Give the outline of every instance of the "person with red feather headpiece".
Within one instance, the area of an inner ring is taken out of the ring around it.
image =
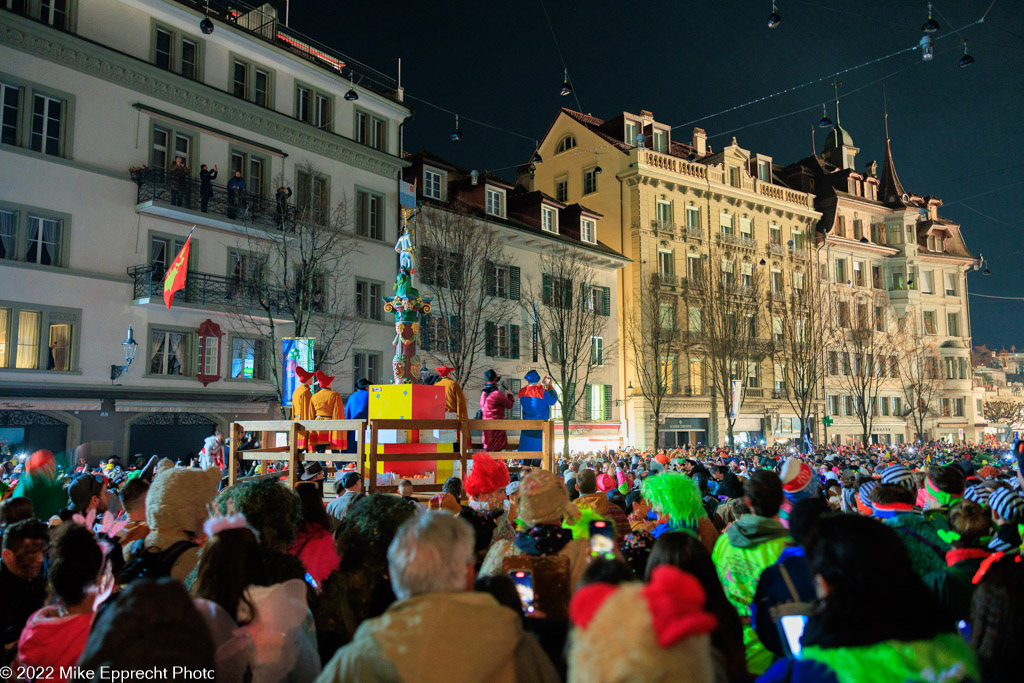
[[[473,455],[472,467],[464,481],[464,489],[469,499],[469,505],[463,508],[459,515],[473,527],[476,538],[475,548],[478,566],[493,541],[498,538],[514,538],[513,526],[506,513],[505,503],[507,499],[505,488],[510,482],[509,472],[503,461],[495,459],[487,453],[479,452]]]

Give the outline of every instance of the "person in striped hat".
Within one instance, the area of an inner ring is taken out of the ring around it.
[[[964,494],[964,499],[976,503],[982,507],[987,509],[989,506],[989,498],[994,491],[1002,486],[995,481],[986,481],[979,484],[967,487]]]
[[[857,498],[857,504],[858,512],[864,516],[873,516],[873,509],[870,497],[873,490],[879,483],[874,480],[868,480],[859,486]]]
[[[917,487],[912,470],[906,466],[899,464],[893,464],[881,472],[880,483],[884,485],[897,485],[912,491],[916,499]]]
[[[1008,487],[998,489],[992,492],[988,500],[993,521],[997,527],[996,533],[988,545],[989,550],[1007,552],[1018,549],[1021,544],[1021,537],[1017,526],[1024,521],[1024,497],[1017,491]]]
[[[908,514],[912,514],[916,511],[914,506],[915,494],[913,490],[897,484],[885,483],[883,475],[883,481],[874,486],[868,497],[871,503],[874,517],[883,520]]]
[[[806,462],[794,457],[789,457],[783,465],[780,474],[782,485],[784,500],[779,513],[780,520],[784,527],[789,528],[789,513],[794,505],[798,500],[818,496],[818,481],[812,469]]]

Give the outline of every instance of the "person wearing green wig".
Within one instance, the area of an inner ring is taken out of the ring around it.
[[[710,552],[713,549],[719,533],[705,512],[698,486],[691,478],[681,473],[665,472],[645,478],[641,487],[641,496],[651,508],[651,515],[648,515],[648,527],[653,522],[652,528],[647,529],[656,538],[664,533],[674,531],[683,531],[697,536]]]

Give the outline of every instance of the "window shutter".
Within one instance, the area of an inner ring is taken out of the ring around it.
[[[610,287],[601,287],[602,291],[601,314],[606,317],[610,316]]]
[[[513,359],[519,359],[520,355],[520,326],[511,324],[508,326],[509,330],[509,357]]]
[[[550,275],[544,274],[542,279],[543,283],[543,294],[542,298],[545,305],[552,305],[552,278]]]
[[[522,419],[522,407],[520,402],[516,400],[511,410],[511,419]],[[522,385],[522,381],[518,379],[509,379],[509,385],[513,396],[518,397],[518,393]]]
[[[492,322],[486,322],[485,329],[485,355],[489,357],[494,357],[496,352],[496,324]]]
[[[428,314],[423,316],[420,322],[420,349],[426,351],[431,351],[431,328],[432,316]]]
[[[461,353],[460,345],[459,326],[459,318],[455,315],[448,315],[448,325],[449,345],[450,353],[455,354]]]
[[[568,415],[570,420],[574,420],[576,416],[575,413],[576,404],[578,404],[578,398],[575,392],[575,383],[568,383],[568,391],[565,395],[570,398],[568,399],[573,401],[573,405],[568,409]]]
[[[521,289],[520,284],[520,268],[516,266],[510,266],[509,270],[510,274],[510,292],[509,299],[518,301],[521,297],[520,293]]]
[[[489,261],[485,261],[485,280],[486,292],[488,296],[496,296],[496,287],[495,274],[494,270],[495,266],[494,262],[487,260]]]
[[[603,385],[604,411],[604,420],[609,421],[613,419],[612,416],[613,401],[612,396],[612,385]]]
[[[567,309],[572,308],[573,297],[572,290],[572,285],[571,281],[565,280],[562,281],[563,295],[562,308]]]
[[[461,289],[463,259],[461,254],[450,253],[446,271],[449,281],[448,286],[453,289]]]
[[[590,421],[592,414],[592,389],[591,385],[585,385],[585,419]]]
[[[364,235],[368,234],[367,228],[365,223],[366,219],[366,209],[365,205],[367,197],[366,193],[361,192],[357,194],[355,223],[357,234]],[[304,175],[301,171],[298,176],[297,188],[299,197],[297,201],[301,207],[303,199]]]
[[[428,247],[424,247],[422,251],[423,254],[419,270],[420,278],[424,284],[435,285],[436,259],[434,250]]]

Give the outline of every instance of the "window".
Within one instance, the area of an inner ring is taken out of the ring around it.
[[[947,398],[941,398],[940,401],[940,412],[941,416],[946,417],[950,417],[952,413],[951,401]]]
[[[586,393],[586,419],[594,421],[603,421],[612,419],[612,398],[610,385],[588,385]]]
[[[670,251],[659,251],[658,256],[659,272],[659,276],[663,277],[667,276],[671,277],[674,273],[674,254]]]
[[[153,328],[150,332],[149,349],[150,362],[149,371],[150,375],[189,376],[193,374],[189,360],[191,356],[191,347],[193,343],[193,334],[189,332],[183,332]]]
[[[962,398],[953,398],[953,415],[959,417],[965,416],[965,399],[961,397]]]
[[[759,364],[755,361],[746,361],[746,386],[750,388],[759,388],[760,385],[759,380]]]
[[[317,127],[323,130],[331,130],[333,122],[333,99],[330,94],[316,90],[312,87],[296,83],[296,94],[295,117],[299,120]],[[364,132],[365,138],[357,140],[378,149],[382,148],[373,139],[373,126],[378,119],[374,117],[366,119],[364,114],[363,125],[369,125],[370,129]],[[357,116],[357,124],[360,117]]]
[[[317,93],[315,97],[315,106],[314,113],[315,117],[313,123],[319,128],[325,130],[330,130],[332,123],[332,100],[329,96]],[[379,135],[379,131],[375,131],[375,135]]]
[[[868,305],[865,303],[858,303],[856,307],[856,312],[857,318],[856,322],[858,331],[871,330],[868,317]]]
[[[853,261],[853,275],[854,277],[853,284],[858,287],[863,287],[865,283],[864,276],[864,263],[859,261]]]
[[[752,240],[752,220],[748,218],[741,218],[739,224],[740,222],[740,236],[748,240]]]
[[[688,307],[688,330],[692,336],[698,336],[702,330],[702,312],[700,308],[692,306]]]
[[[804,272],[793,272],[793,286],[795,290],[802,290],[804,283]]]
[[[234,379],[266,380],[266,345],[265,340],[239,337],[233,337],[231,343],[232,350],[230,376]]]
[[[884,308],[880,306],[875,306],[874,311],[874,329],[880,332],[884,332],[886,327],[885,322],[885,315]]]
[[[271,72],[265,69],[259,68],[255,68],[254,93],[254,102],[258,105],[267,108],[271,108]]]
[[[269,160],[246,152],[233,150],[230,156],[229,177],[233,177],[235,171],[240,171],[246,183],[247,191],[263,198],[267,193]]]
[[[357,109],[355,117],[355,135],[356,141],[383,152],[388,152],[387,127],[387,120]]]
[[[33,100],[33,109],[30,142],[30,148],[35,151],[54,156],[61,156],[62,125],[64,118],[64,102],[56,98],[36,93]]]
[[[927,270],[929,271],[921,271],[919,275],[921,282],[921,291],[925,294],[934,294],[934,271]]]
[[[730,166],[728,169],[729,184],[735,187],[740,187],[740,171],[738,167]]]
[[[356,220],[356,231],[358,235],[377,240],[385,240],[384,229],[384,196],[366,191],[357,191]]]
[[[563,176],[555,179],[555,199],[560,202],[568,202],[568,180],[567,176]]]
[[[735,261],[723,258],[722,261],[722,275],[721,286],[727,289],[732,287],[735,282],[734,265]]]
[[[80,327],[81,312],[77,310],[0,301],[0,368],[65,372],[77,370],[78,331]]]
[[[839,324],[841,328],[848,329],[851,327],[851,323],[849,303],[845,301],[840,301],[838,304],[838,310]]]
[[[976,413],[977,415],[981,416],[983,412],[982,399],[976,399],[976,403],[975,407]]]
[[[493,188],[489,186],[486,189],[485,209],[487,214],[500,217],[504,217],[505,213],[505,194],[504,190]]]
[[[383,287],[380,283],[375,283],[363,280],[356,280],[356,309],[359,316],[366,319],[378,321],[382,319],[382,295]]]
[[[597,192],[597,178],[596,167],[592,167],[592,168],[584,170],[583,175],[583,194],[585,195]]]
[[[658,200],[656,204],[657,220],[657,227],[661,230],[672,231],[673,227],[672,214],[672,206],[671,202],[664,200]]]
[[[0,82],[0,140],[3,144],[18,145],[19,116],[21,92],[17,87]]]
[[[25,262],[51,266],[61,266],[62,224],[59,220],[30,215],[27,248]]]
[[[757,161],[757,172],[759,180],[765,182],[771,182],[770,173],[770,167],[768,162],[764,161]]]
[[[838,354],[834,351],[829,351],[827,358],[827,375],[834,375],[838,374]]]
[[[660,369],[662,380],[664,384],[666,394],[674,394],[678,393],[678,387],[679,379],[678,375],[679,369],[676,355],[667,355],[662,357],[661,362]]]
[[[440,252],[429,247],[423,247],[420,274],[423,283],[451,289],[461,289],[462,262],[462,255],[454,252]],[[513,268],[511,295],[517,295],[519,278],[518,273],[518,268]],[[491,273],[488,273],[488,294],[494,292],[493,284],[490,280]]]
[[[358,351],[353,354],[353,384],[360,378],[366,378],[372,386],[381,383],[382,358],[380,353],[369,352],[365,351]]]
[[[784,331],[782,318],[777,316],[772,316],[771,323],[772,321],[772,337],[774,341],[778,343],[784,341]]]
[[[947,313],[947,330],[948,336],[960,336],[959,313]]]
[[[155,56],[155,64],[160,68],[166,70],[173,70],[173,36],[171,32],[163,29],[157,28],[156,33]]]
[[[957,359],[958,361],[958,379],[969,379],[970,377],[967,360],[967,359],[962,357]]]
[[[667,153],[668,149],[668,134],[664,131],[654,129],[652,137],[652,148],[656,151],[662,153]]]
[[[583,218],[581,220],[581,241],[591,243],[596,243],[596,224],[594,220]]]
[[[603,338],[595,336],[591,338],[591,358],[590,362],[592,366],[604,366],[604,353]]]
[[[692,206],[687,206],[685,212],[687,229],[692,231],[699,230],[701,225],[700,216],[700,208]]]
[[[923,311],[923,323],[926,334],[933,335],[937,334],[936,315],[936,311]]]
[[[306,221],[319,225],[326,225],[330,222],[329,180],[327,176],[300,169],[297,172],[296,183],[295,202],[298,213],[297,220]]]
[[[300,86],[296,86],[296,118],[305,122],[311,122],[312,118],[312,90],[306,87]]]
[[[191,134],[168,127],[153,125],[151,138],[150,167],[169,169],[173,165],[175,156],[181,156],[185,165],[191,170],[191,161],[194,149],[193,138]]]
[[[775,293],[781,293],[784,289],[783,273],[780,271],[772,270],[770,275],[771,291]]]
[[[201,80],[202,42],[197,38],[183,34],[179,31],[166,26],[155,26],[152,41],[152,56],[153,62],[158,68],[177,73],[191,80]]]
[[[847,284],[846,265],[846,259],[837,259],[835,262],[836,283],[841,284]]]
[[[854,234],[853,238],[859,241],[864,236],[863,227],[863,221],[859,219],[853,219]]]
[[[557,210],[551,207],[543,206],[541,211],[542,223],[542,230],[548,232],[558,234],[558,214]]]
[[[839,415],[839,396],[830,395],[828,398],[828,411],[829,415]]]
[[[944,357],[943,362],[944,373],[945,379],[949,380],[956,379],[956,359],[951,357]]]
[[[902,399],[901,397],[892,397],[892,411],[894,416],[903,416]]]
[[[542,275],[542,291],[543,303],[548,306],[558,307],[565,309],[571,308],[573,299],[572,286],[571,282],[565,279],[559,278],[546,274]]]
[[[565,135],[557,144],[555,153],[559,154],[575,148],[577,144],[575,137],[571,135]]]
[[[733,235],[733,225],[732,216],[727,213],[722,213],[720,216],[720,227],[722,235]]]
[[[748,288],[752,287],[752,274],[753,264],[749,263],[741,263],[741,284],[744,288]]]
[[[441,172],[426,168],[424,168],[423,175],[424,173],[423,196],[434,199],[441,200],[444,198],[443,182],[444,177]]]
[[[670,331],[675,329],[675,304],[668,302],[659,302],[659,316],[660,326],[662,330]]]
[[[958,296],[957,277],[957,273],[945,273],[945,296]]]
[[[687,276],[691,284],[697,283],[701,282],[703,273],[702,258],[698,255],[692,254],[688,254],[687,259]]]
[[[698,358],[691,358],[689,362],[689,390],[691,395],[702,395],[704,384],[703,360]]]
[[[520,352],[520,326],[510,324],[500,324],[493,322],[485,322],[485,355],[492,357],[518,359]]]
[[[625,131],[624,142],[630,145],[635,144],[637,133],[637,123],[628,120],[625,124]]]
[[[491,285],[489,294],[496,297],[503,298],[510,298],[511,278],[510,267],[507,265],[501,265],[490,263],[491,273]]]
[[[850,361],[850,354],[847,352],[839,352],[840,370],[840,375],[844,376],[848,376],[852,374],[852,369]]]

